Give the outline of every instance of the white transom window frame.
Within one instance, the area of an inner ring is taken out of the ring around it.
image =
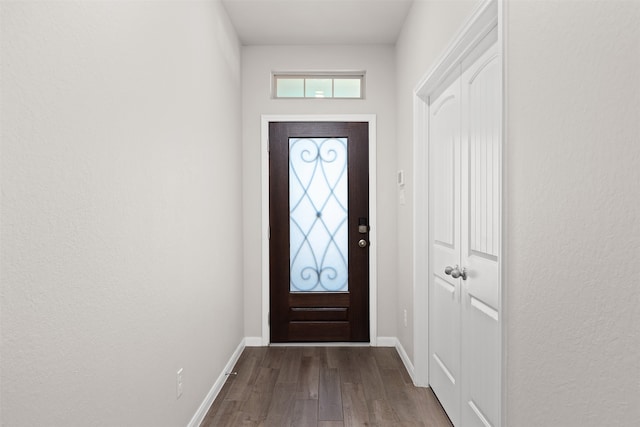
[[[365,99],[366,89],[366,70],[329,70],[319,71],[281,70],[271,72],[271,99],[331,99],[360,100]],[[328,79],[332,80],[332,92],[331,96],[306,96],[306,85],[303,89],[302,96],[289,97],[287,96],[278,96],[277,92],[279,79],[302,79],[305,86],[307,80],[320,79]],[[334,85],[335,87],[335,80],[340,80],[343,79],[358,80],[360,83],[360,92],[359,96],[347,97],[335,96]]]

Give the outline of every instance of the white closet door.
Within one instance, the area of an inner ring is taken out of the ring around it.
[[[445,267],[459,264],[460,250],[460,173],[459,167],[460,153],[460,80],[459,78],[431,103],[430,112],[429,143],[431,222],[430,243],[432,254],[431,259],[429,287],[429,362],[430,384],[454,425],[458,424],[460,409],[460,304],[461,298],[460,281],[445,273]]]
[[[429,288],[429,374],[431,386],[454,425],[464,427],[500,427],[501,353],[500,261],[501,223],[501,163],[502,159],[501,124],[502,111],[501,62],[495,29],[476,45],[454,73],[459,77],[430,103],[429,142],[430,212],[430,242],[431,258]]]
[[[461,246],[461,265],[466,268],[467,279],[462,281],[462,351],[461,370],[462,381],[461,426],[500,426],[500,326],[501,318],[499,273],[501,232],[500,233],[501,151],[501,59],[495,43],[471,64],[462,75],[461,93],[462,117],[461,156],[462,189],[461,212],[462,235]]]

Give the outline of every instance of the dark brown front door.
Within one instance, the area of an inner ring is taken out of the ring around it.
[[[326,122],[276,122],[269,125],[270,172],[270,342],[369,341],[369,234],[368,123]]]

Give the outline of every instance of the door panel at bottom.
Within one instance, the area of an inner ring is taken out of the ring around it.
[[[500,342],[498,316],[498,312],[475,298],[467,296],[464,306],[463,315],[464,333],[465,339],[462,344],[463,360],[463,399],[461,409],[461,426],[470,427],[483,427],[499,425],[500,394],[496,391],[500,391]]]

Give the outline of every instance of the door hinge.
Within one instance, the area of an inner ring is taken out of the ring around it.
[[[268,326],[270,326],[270,312],[268,312],[268,320],[267,318],[268,322]]]
[[[271,228],[269,225],[268,232],[268,240],[270,240],[271,236]]]

